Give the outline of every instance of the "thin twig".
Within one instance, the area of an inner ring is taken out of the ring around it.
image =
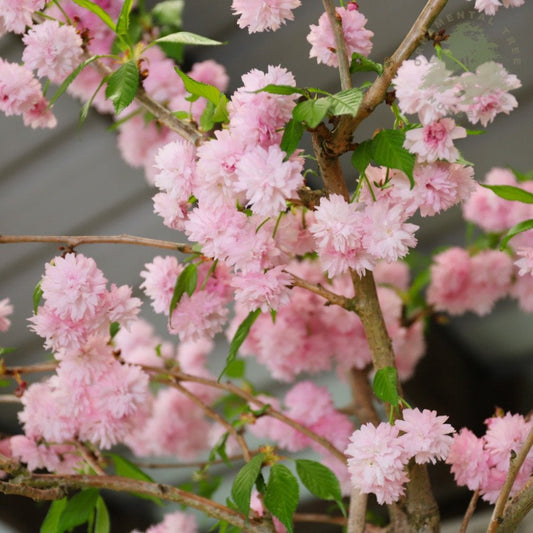
[[[156,375],[155,380],[160,383],[172,386],[174,382],[170,379],[165,379],[165,376],[170,376],[181,381],[195,382],[232,393],[259,407],[261,409],[265,408],[264,416],[270,416],[286,424],[307,436],[319,444],[334,456],[344,463],[347,457],[327,439],[317,434],[301,424],[293,420],[270,406],[267,407],[268,403],[260,400],[251,394],[236,386],[229,383],[220,383],[214,380],[198,376],[188,374],[173,370],[165,371],[160,368],[145,366],[141,366],[144,370]]]
[[[173,387],[180,391],[184,395],[186,396],[197,405],[211,418],[226,428],[229,433],[235,438],[243,453],[244,461],[249,462],[251,458],[251,453],[244,438],[239,433],[232,424],[227,421],[221,416],[204,403],[201,399],[179,383],[176,380],[175,382],[171,382]]]
[[[519,471],[533,445],[533,427],[532,427],[525,441],[517,455],[510,458],[510,466],[503,486],[496,502],[488,529],[488,533],[495,533],[502,520],[506,504],[507,504],[510,493]]]
[[[473,514],[476,508],[477,503],[480,495],[479,490],[476,490],[473,494],[466,511],[463,519],[461,525],[459,533],[466,533],[468,525]]]
[[[74,441],[74,445],[78,452],[84,460],[94,471],[97,475],[104,476],[107,474],[101,467],[84,444],[83,444],[78,441]]]
[[[350,71],[350,66],[342,24],[342,20],[337,15],[333,0],[323,0],[323,3],[328,19],[333,31],[338,62],[338,66],[342,90],[350,89],[352,86]]]
[[[518,525],[533,508],[533,476],[529,480],[512,499],[508,504],[496,530],[496,533],[508,533],[512,531],[515,531]]]
[[[128,244],[160,248],[174,250],[187,254],[195,253],[191,245],[143,237],[121,234],[123,235],[103,236],[90,235],[80,236],[35,235],[0,235],[0,244],[19,243],[35,243],[39,242],[46,243],[56,243],[63,244],[70,248],[73,248],[82,244],[98,244],[102,243],[123,244]]]
[[[21,403],[21,398],[15,395],[11,394],[3,394],[1,395],[0,396],[0,403]]]
[[[57,362],[48,363],[33,365],[22,366],[18,366],[2,367],[0,364],[0,376],[13,376],[21,374],[38,373],[49,372],[54,371],[57,367]]]
[[[345,526],[347,522],[346,518],[341,516],[335,517],[327,515],[311,513],[294,513],[293,518],[294,522],[303,522],[320,523],[337,525],[341,526]]]

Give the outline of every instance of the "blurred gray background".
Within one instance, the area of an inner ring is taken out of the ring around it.
[[[110,118],[91,113],[83,128],[77,128],[80,103],[64,95],[55,106],[59,126],[50,132],[25,129],[20,118],[0,116],[0,234],[129,234],[180,241],[182,237],[163,226],[152,210],[151,191],[140,171],[129,168],[120,158],[116,145],[116,134],[105,130],[111,123]],[[533,317],[520,312],[513,301],[500,302],[494,314],[483,319],[468,315],[445,325],[433,325],[429,332],[429,354],[406,390],[415,403],[450,414],[452,423],[457,427],[467,424],[479,430],[496,405],[524,413],[531,408],[533,373]],[[532,70],[530,28],[533,12],[531,3],[519,9],[501,9],[493,19],[473,12],[473,2],[451,1],[435,24],[435,29],[445,28],[455,46],[468,51],[463,59],[474,61],[488,48],[492,57],[521,79],[522,88],[514,92],[520,108],[509,116],[499,116],[483,136],[470,137],[459,145],[466,160],[474,162],[478,179],[494,166],[511,166],[525,173],[532,168]],[[309,46],[305,38],[309,24],[315,24],[322,11],[322,2],[306,0],[294,13],[296,20],[275,33],[250,34],[237,28],[228,0],[188,0],[184,14],[184,29],[229,43],[219,48],[189,48],[186,54],[186,65],[212,57],[225,66],[231,79],[229,95],[240,85],[240,76],[253,68],[265,69],[269,64],[284,66],[294,73],[298,86],[315,86],[334,92],[339,90],[337,71],[307,59]],[[32,293],[43,272],[43,264],[59,252],[54,244],[0,244],[0,299],[9,297],[15,308],[11,330],[1,335],[0,346],[16,347],[16,351],[6,356],[6,364],[25,364],[42,360],[45,355],[39,338],[29,332],[26,320],[32,313]],[[359,7],[369,20],[367,27],[376,33],[371,58],[379,62],[391,54],[424,4],[421,0],[362,0]],[[111,283],[133,285],[138,296],[142,266],[160,252],[154,249],[123,245],[86,245],[77,249],[94,258]],[[421,250],[431,250],[440,245],[463,242],[464,228],[457,209],[427,221],[418,234]],[[0,531],[37,532],[38,522],[48,506],[35,507],[15,498],[0,498],[0,519],[6,520]],[[147,526],[158,514],[149,504],[130,505],[135,500],[110,497],[110,506],[114,514],[113,531],[126,531]],[[445,515],[462,511],[467,493],[452,491],[446,467],[437,470],[437,490]],[[391,127],[393,117],[383,105],[358,131],[355,140],[363,140],[379,127]],[[0,432],[16,433],[16,405],[1,404]],[[17,40],[9,36],[0,39],[0,56],[11,61],[20,61],[21,48]],[[264,370],[252,364],[251,372],[259,389],[278,387],[268,381]],[[144,315],[158,322],[160,333],[165,336],[165,320],[152,315],[146,304]],[[348,402],[347,391],[336,386],[337,400]],[[185,475],[173,473],[165,479],[174,483]],[[121,506],[130,504],[127,515],[120,514]],[[219,358],[224,358],[224,345],[220,345]],[[317,531],[341,531],[331,527]],[[299,531],[316,531],[306,526]],[[325,375],[324,382],[335,379]]]

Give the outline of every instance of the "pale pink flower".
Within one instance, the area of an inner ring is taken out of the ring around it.
[[[183,231],[189,208],[191,207],[191,204],[187,202],[180,202],[175,197],[170,194],[165,192],[161,192],[154,195],[152,199],[154,207],[153,210],[156,214],[163,218],[163,224],[168,227],[179,231]]]
[[[8,330],[10,326],[11,322],[8,317],[13,313],[13,307],[10,303],[9,298],[5,298],[0,301],[0,332],[4,332]]]
[[[188,74],[189,76],[197,81],[217,87],[220,91],[224,92],[227,88],[229,83],[229,77],[224,66],[213,60],[207,60],[194,63],[191,70]]]
[[[498,0],[475,0],[475,9],[487,15],[494,15],[499,8],[503,4]]]
[[[61,25],[56,21],[49,20],[34,26],[23,38],[25,48],[22,57],[26,67],[36,71],[39,77],[48,77],[52,82],[59,83],[73,71],[81,61],[82,52],[82,40],[74,28],[68,25]]]
[[[371,39],[375,33],[365,28],[367,21],[366,17],[355,8],[355,3],[349,2],[348,8],[340,7],[336,8],[336,14],[341,17],[344,38],[346,43],[347,52],[349,57],[355,52],[367,56],[371,53],[372,45]],[[334,67],[338,67],[338,59],[335,50],[336,49],[334,35],[327,14],[323,13],[320,17],[317,25],[310,25],[310,32],[307,37],[308,42],[312,45],[310,52],[310,57],[316,57],[318,62]]]
[[[499,113],[509,114],[509,112],[518,106],[518,102],[514,96],[506,92],[499,90],[489,91],[474,98],[473,103],[463,108],[466,113],[469,121],[473,124],[480,122],[483,127],[485,127],[494,120],[495,116]]]
[[[251,311],[260,308],[264,313],[271,309],[276,311],[281,307],[287,304],[289,300],[289,292],[292,279],[288,273],[284,272],[282,267],[275,267],[263,273],[261,272],[251,272],[244,274],[236,275],[232,281],[232,286],[236,289],[235,296],[235,300]]]
[[[517,276],[510,290],[511,297],[517,298],[520,309],[527,313],[533,313],[533,276],[527,275],[523,276]]]
[[[405,409],[402,413],[402,419],[395,422],[395,426],[403,433],[399,438],[407,454],[415,459],[416,463],[423,464],[431,461],[433,464],[438,460],[445,460],[454,438],[450,434],[455,432],[454,427],[444,422],[449,418],[446,416],[437,416],[436,411],[431,411],[427,409],[421,411],[417,408],[413,409]]]
[[[168,315],[174,289],[177,280],[184,267],[178,263],[177,257],[171,256],[165,256],[167,257],[156,256],[152,262],[145,264],[146,270],[141,271],[140,275],[144,280],[140,287],[152,301],[152,306],[156,313],[161,313]]]
[[[379,504],[389,504],[395,502],[404,494],[405,488],[404,484],[408,481],[405,468],[409,458],[404,449],[398,436],[399,429],[386,423],[382,423],[376,427],[370,423],[366,423],[354,432],[350,438],[350,443],[344,452],[349,456],[348,467],[352,481],[352,486],[365,494],[375,493]]]
[[[410,272],[407,263],[400,261],[388,263],[383,261],[374,266],[373,274],[377,285],[384,284],[391,285],[405,291],[408,289],[409,285]]]
[[[293,21],[294,17],[292,11],[301,5],[301,0],[233,0],[232,5],[232,9],[234,14],[239,16],[238,23],[240,28],[248,28],[249,33],[260,32],[267,30],[277,30],[287,20]]]
[[[33,26],[32,14],[37,11],[42,10],[46,4],[46,0],[0,0],[0,27],[7,31],[20,34],[24,33],[26,26]]]
[[[105,305],[107,308],[107,316],[110,322],[119,322],[124,328],[128,328],[136,319],[141,307],[142,303],[140,299],[132,296],[132,291],[131,287],[124,285],[118,287],[114,284],[111,284],[111,289],[107,292]]]
[[[454,475],[455,480],[458,485],[466,485],[469,489],[474,491],[479,489],[487,482],[489,470],[488,463],[488,454],[484,449],[484,440],[476,437],[470,430],[463,428],[455,436],[447,457],[446,463],[451,465],[451,471]]]
[[[444,118],[426,125],[421,128],[412,129],[406,132],[405,137],[404,148],[417,155],[419,161],[432,163],[438,159],[442,159],[451,162],[456,161],[459,156],[458,150],[454,147],[453,142],[454,139],[466,137],[466,130],[456,125],[454,120],[450,118]]]
[[[196,156],[195,146],[191,143],[181,139],[169,143],[160,148],[156,156],[154,165],[157,170],[154,181],[156,186],[161,190],[168,193],[182,203],[187,202],[192,194],[195,178]]]
[[[49,108],[49,102],[42,96],[36,100],[30,108],[23,113],[22,117],[25,126],[29,126],[33,129],[40,128],[54,128],[57,124],[57,120]]]
[[[260,145],[245,153],[236,165],[237,181],[235,185],[237,191],[243,191],[248,203],[254,213],[266,217],[277,217],[280,211],[284,211],[286,207],[286,199],[295,196],[297,190],[303,183],[303,177],[301,173],[303,165],[303,158],[292,158],[286,161],[284,160],[286,155],[276,144],[264,149]]]
[[[45,266],[45,274],[42,279],[41,285],[43,296],[47,301],[48,305],[62,318],[69,318],[75,321],[85,317],[94,316],[106,291],[107,280],[92,258],[88,258],[81,254],[68,253],[63,257],[57,257]]]
[[[175,64],[173,60],[167,57],[159,47],[153,46],[143,53],[142,61],[143,59],[142,68],[146,71],[147,76],[143,81],[143,86],[152,98],[160,102],[167,102],[178,96],[184,96],[186,93],[184,83],[175,71]]]

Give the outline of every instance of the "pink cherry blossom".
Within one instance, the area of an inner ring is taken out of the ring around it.
[[[4,332],[8,330],[10,326],[11,322],[8,317],[13,313],[13,307],[10,303],[9,297],[4,299],[0,300],[0,332]]]
[[[342,21],[342,26],[347,52],[349,58],[355,52],[368,57],[372,49],[372,44],[371,40],[374,35],[373,32],[365,28],[367,21],[366,17],[356,9],[353,9],[353,5],[350,1],[348,8],[340,7],[336,8],[336,12]],[[317,25],[310,25],[310,32],[307,37],[308,42],[312,45],[310,52],[310,57],[316,57],[318,62],[334,67],[338,67],[338,59],[335,50],[335,41],[332,29],[327,14],[323,13],[320,17]]]
[[[238,23],[240,28],[248,28],[249,33],[260,32],[267,30],[277,30],[287,20],[293,20],[294,18],[292,11],[301,5],[301,0],[233,0],[232,7],[234,14],[239,16]]]
[[[29,29],[23,40],[25,47],[22,58],[27,68],[35,70],[40,77],[48,77],[52,82],[61,83],[78,65],[81,61],[82,53],[82,40],[74,28],[68,25],[61,25],[56,21],[48,20]]]
[[[434,463],[438,460],[443,460],[447,457],[453,438],[450,434],[454,432],[453,426],[444,422],[449,418],[446,416],[437,416],[436,411],[432,411],[425,409],[421,411],[417,408],[413,409],[405,409],[402,413],[402,419],[396,421],[395,425],[403,434],[399,437],[406,452],[419,464],[430,462]]]
[[[420,128],[412,129],[406,132],[405,137],[404,148],[417,155],[419,161],[432,163],[438,159],[442,159],[451,162],[455,162],[460,154],[453,144],[454,139],[466,137],[466,129],[455,125],[455,120],[448,118],[443,118]]]
[[[179,511],[166,514],[162,522],[148,528],[145,533],[198,533],[198,528],[195,516],[192,514]],[[130,533],[141,533],[139,530],[135,530]]]
[[[399,429],[384,422],[377,427],[369,423],[363,425],[351,435],[350,442],[345,451],[348,456],[348,469],[350,473],[353,487],[366,494],[375,493],[379,504],[392,503],[398,500],[405,492],[405,484],[408,480],[405,467],[409,458],[405,451],[399,438]]]
[[[475,9],[487,15],[494,15],[499,8],[503,4],[498,0],[475,0]]]
[[[145,269],[140,274],[144,280],[141,286],[145,293],[152,301],[152,306],[156,313],[161,313],[168,315],[171,301],[177,279],[184,267],[178,264],[177,258],[173,256],[165,256],[167,257],[156,256],[152,262],[145,264]]]
[[[26,27],[33,25],[32,14],[35,12],[43,9],[47,0],[0,0],[0,29],[20,34],[24,33]]]

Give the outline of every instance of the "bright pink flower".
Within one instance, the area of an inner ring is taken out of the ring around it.
[[[0,332],[4,332],[8,330],[10,326],[11,322],[8,317],[10,315],[13,313],[13,307],[10,303],[9,298],[5,298],[0,301]]]
[[[82,52],[82,40],[74,28],[68,25],[61,25],[56,21],[48,20],[29,29],[23,40],[25,47],[22,57],[26,67],[36,71],[39,77],[48,77],[52,82],[60,83],[76,68],[81,61]]]
[[[396,502],[404,493],[405,489],[404,485],[408,480],[405,468],[409,458],[404,449],[398,436],[399,429],[386,423],[382,423],[377,427],[369,423],[362,426],[351,435],[350,443],[344,452],[349,456],[348,467],[352,481],[352,486],[364,493],[375,493],[379,504]]]
[[[375,33],[365,28],[367,21],[366,17],[356,9],[351,9],[349,4],[349,8],[340,7],[336,8],[336,14],[341,17],[343,31],[348,57],[351,57],[354,52],[367,56],[370,54],[372,47],[371,39]],[[317,25],[310,25],[310,32],[307,37],[308,42],[312,45],[310,52],[310,57],[316,57],[318,62],[334,67],[338,67],[338,59],[335,50],[336,47],[333,32],[327,14],[323,13],[320,17]]]
[[[452,162],[456,161],[459,155],[458,151],[453,144],[454,139],[466,137],[466,129],[455,125],[455,121],[450,118],[444,118],[426,125],[421,128],[412,129],[406,132],[405,137],[404,148],[417,155],[419,161],[432,163],[438,159],[446,160]]]
[[[107,280],[92,258],[88,258],[81,254],[68,253],[63,257],[57,257],[51,262],[46,265],[45,272],[41,284],[43,295],[50,307],[62,318],[76,320],[95,315],[105,293]]]
[[[445,462],[451,465],[451,471],[454,475],[455,480],[458,485],[466,485],[469,489],[474,491],[479,489],[488,481],[488,455],[484,448],[484,440],[476,437],[470,430],[463,428],[455,436],[447,458]]]
[[[286,199],[296,196],[297,190],[303,183],[303,177],[301,173],[303,165],[303,158],[291,158],[285,161],[286,154],[276,144],[265,149],[259,146],[246,152],[236,164],[237,181],[235,185],[236,190],[244,192],[248,203],[254,213],[264,217],[277,217],[281,211],[286,210]]]
[[[248,28],[249,33],[260,32],[267,30],[277,30],[287,20],[294,20],[292,10],[300,6],[301,0],[233,0],[232,7],[234,14],[239,16],[238,23],[240,28]]]
[[[26,27],[33,25],[32,14],[35,12],[43,9],[47,0],[0,0],[0,29],[20,34],[24,33]]]
[[[454,432],[454,428],[450,424],[446,424],[447,416],[437,416],[436,411],[432,411],[425,409],[421,411],[417,408],[413,409],[405,409],[402,413],[402,419],[395,422],[395,425],[403,434],[399,437],[405,450],[409,456],[414,457],[416,463],[421,464],[429,462],[435,463],[438,460],[442,460],[447,457],[453,438],[450,434]]]
[[[236,289],[235,296],[235,300],[251,311],[259,308],[264,312],[271,310],[277,310],[289,302],[289,292],[292,278],[288,273],[284,272],[282,267],[275,267],[263,273],[261,272],[251,272],[235,276],[232,281],[232,286]]]
[[[161,313],[168,315],[171,301],[175,285],[179,275],[183,269],[182,265],[178,264],[177,258],[173,256],[165,256],[167,257],[156,256],[152,263],[145,264],[146,269],[139,274],[144,280],[140,287],[144,290],[145,294],[151,298],[152,302],[152,306],[156,313]]]

